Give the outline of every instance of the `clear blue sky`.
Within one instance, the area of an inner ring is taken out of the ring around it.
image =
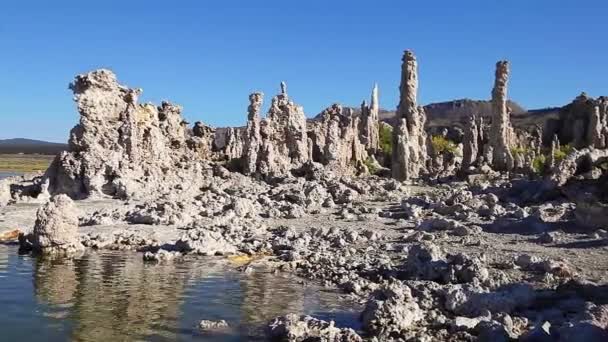
[[[123,84],[144,89],[143,101],[169,100],[182,105],[188,121],[200,120],[216,126],[245,124],[248,93],[258,90],[266,94],[266,104],[278,90],[280,80],[286,80],[291,97],[312,117],[334,101],[353,106],[368,98],[374,81],[379,83],[381,107],[394,108],[397,104],[401,54],[405,48],[413,49],[418,56],[420,76],[420,100],[422,104],[459,98],[486,99],[490,97],[495,61],[509,59],[513,68],[509,96],[527,108],[566,104],[583,90],[594,96],[608,95],[608,1],[511,0],[507,1],[321,1],[317,0],[297,1],[153,1],[149,0],[107,1],[20,1],[2,1],[0,8],[0,138],[25,137],[64,142],[78,117],[68,86],[74,75],[102,67],[114,70]]]

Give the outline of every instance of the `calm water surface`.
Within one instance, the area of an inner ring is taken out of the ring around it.
[[[6,178],[9,177],[19,175],[16,173],[4,171],[0,171],[0,179]]]
[[[134,340],[157,341],[173,340],[188,341],[240,341],[263,340],[262,326],[273,317],[291,312],[309,314],[326,320],[333,319],[337,325],[358,328],[357,319],[360,308],[334,293],[315,286],[302,286],[296,278],[286,275],[276,275],[260,271],[249,275],[239,272],[222,260],[208,258],[161,265],[143,263],[141,254],[129,252],[89,252],[85,256],[71,260],[46,260],[18,254],[16,246],[0,245],[0,341],[31,340],[60,341],[70,340],[83,341],[121,341]],[[224,335],[204,335],[196,329],[201,319],[226,319],[233,328]]]

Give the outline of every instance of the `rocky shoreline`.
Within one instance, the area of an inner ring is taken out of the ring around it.
[[[339,105],[330,106],[316,121],[307,121],[303,109],[292,101],[283,82],[265,118],[260,115],[263,93],[251,94],[246,128],[226,130],[221,148],[215,130],[199,122],[188,129],[177,106],[166,102],[158,107],[136,103],[141,90],[120,86],[111,71],[101,70],[77,76],[72,86],[82,120],[70,134],[70,150],[59,155],[46,173],[0,180],[0,234],[19,227],[22,250],[52,257],[69,257],[89,249],[138,250],[146,261],[165,263],[196,255],[241,258],[246,274],[261,266],[337,288],[365,306],[361,313],[362,331],[336,328],[333,323],[288,313],[268,323],[268,339],[284,341],[608,341],[608,229],[607,178],[608,105],[606,99],[577,98],[564,117],[564,124],[574,122],[582,131],[557,128],[550,146],[544,146],[538,126],[526,133],[512,128],[507,104],[508,62],[498,62],[492,98],[492,123],[483,123],[473,115],[459,146],[440,136],[427,136],[425,113],[416,100],[418,84],[416,57],[408,50],[403,59],[398,120],[390,135],[391,150],[383,149],[382,124],[378,120],[378,87],[374,87],[369,107],[364,101],[360,118]],[[200,324],[205,330],[224,329],[231,323],[206,321]]]

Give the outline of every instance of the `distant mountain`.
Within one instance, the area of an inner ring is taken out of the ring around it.
[[[53,155],[58,153],[67,149],[68,144],[56,143],[38,140],[19,138],[15,138],[13,139],[0,139],[0,153],[9,154],[15,154],[19,153],[30,154],[42,154]]]
[[[492,112],[491,101],[466,99],[456,100],[429,104],[423,107],[427,116],[427,127],[431,128],[463,126],[466,122],[469,116],[474,114],[489,119]],[[547,119],[557,117],[560,107],[547,108],[534,110],[527,110],[520,105],[513,101],[509,101],[508,104],[512,111],[512,121],[515,126],[524,128],[533,125],[543,125]],[[379,114],[380,120],[389,123],[394,124],[396,114],[395,110],[390,110],[380,109]],[[360,108],[353,108],[354,114],[359,116],[360,112]],[[321,117],[319,113],[315,118]]]
[[[429,104],[423,107],[427,116],[427,125],[430,127],[449,126],[465,123],[469,116],[474,114],[478,116],[490,117],[492,112],[491,101],[463,99]],[[380,110],[379,116],[382,121],[393,123],[395,116],[395,111]],[[527,112],[525,109],[515,102],[509,100],[508,104],[512,111],[513,115],[523,114]]]

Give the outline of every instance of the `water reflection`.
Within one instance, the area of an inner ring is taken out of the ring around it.
[[[156,335],[168,339],[176,339],[175,333],[169,327],[178,320],[183,291],[190,276],[183,264],[156,265],[143,263],[140,255],[129,255],[113,253],[91,253],[84,258],[73,261],[65,260],[36,260],[34,277],[36,295],[43,301],[56,307],[71,303],[66,308],[69,312],[68,318],[75,323],[72,333],[72,339],[87,341],[102,340],[119,340],[127,336],[147,336]]]
[[[144,263],[138,253],[91,252],[75,260],[48,260],[19,257],[19,261],[15,261],[0,250],[0,265],[21,262],[22,273],[30,272],[33,277],[33,293],[35,297],[35,308],[21,307],[21,310],[31,310],[39,313],[41,319],[47,323],[42,325],[64,339],[81,341],[150,340],[200,340],[201,336],[196,327],[200,319],[225,319],[235,328],[226,336],[204,336],[206,341],[234,341],[257,339],[262,335],[260,327],[273,317],[291,312],[313,314],[326,319],[338,318],[339,322],[350,325],[354,323],[358,310],[352,303],[342,300],[334,293],[320,291],[318,287],[303,286],[293,277],[260,271],[249,275],[237,272],[223,261],[211,258],[190,260],[185,262],[156,265]],[[7,293],[11,291],[4,281],[13,279],[12,273],[18,272],[9,266],[4,277],[0,282],[0,307],[4,307]],[[0,330],[6,317],[19,308],[9,307],[8,312],[0,310]],[[31,270],[26,269],[27,263],[31,263]]]

